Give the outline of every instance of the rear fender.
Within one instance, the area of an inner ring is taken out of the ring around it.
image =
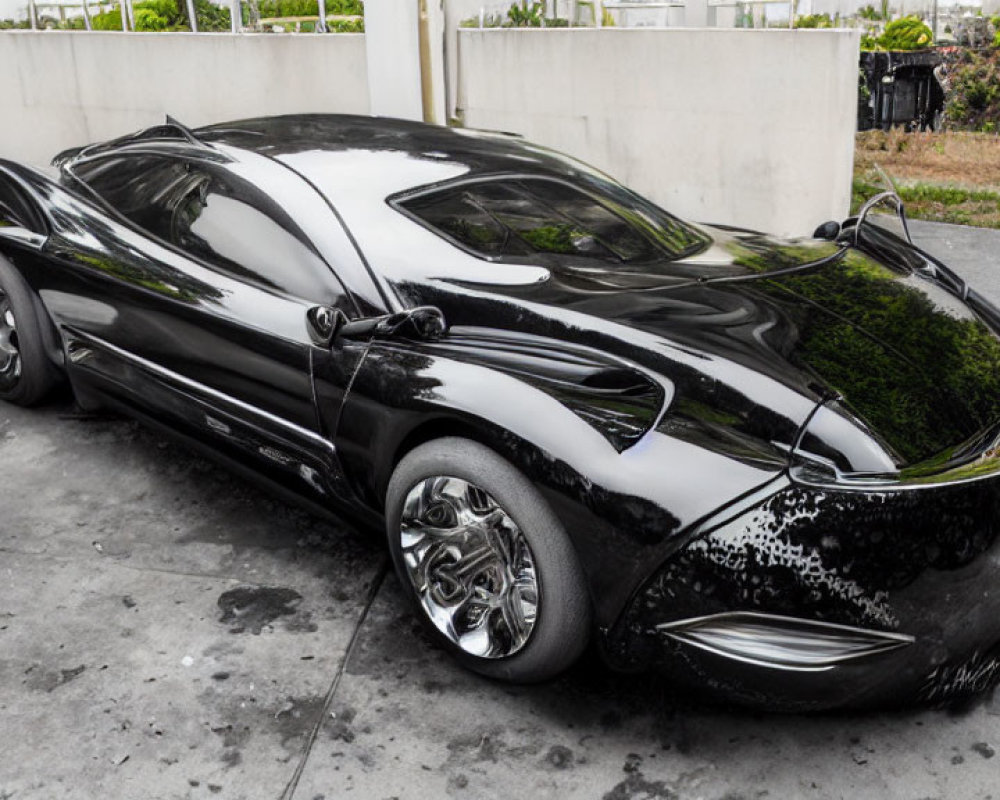
[[[11,162],[0,160],[0,258],[6,266],[20,274],[28,283],[32,271],[42,259],[41,252],[47,242],[52,229],[52,221],[45,207],[45,200],[38,194],[37,183],[52,182],[30,169]],[[57,331],[39,296],[32,290],[31,296],[38,318],[42,323],[40,327],[45,352],[54,365],[61,367],[64,362],[64,356]],[[26,176],[34,177],[35,188]]]

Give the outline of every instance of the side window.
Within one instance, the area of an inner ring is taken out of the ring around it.
[[[526,180],[487,181],[458,187],[404,201],[402,206],[432,228],[452,238],[469,249],[488,257],[521,256],[534,254],[567,256],[604,262],[645,261],[663,257],[663,252],[635,226],[589,195],[557,181]]]
[[[163,222],[163,203],[186,178],[187,171],[183,162],[159,156],[132,155],[128,156],[109,156],[86,161],[72,167],[73,175],[85,183],[110,206],[137,225],[162,238],[166,238],[167,228]]]
[[[35,207],[20,188],[4,175],[0,174],[0,227],[19,227],[38,233],[45,233],[45,225]]]
[[[78,167],[74,172],[120,213],[149,232],[217,270],[268,289],[323,303],[343,294],[343,288],[296,222],[262,191],[219,166],[196,161],[142,156],[119,156],[99,160],[100,165],[83,174]]]

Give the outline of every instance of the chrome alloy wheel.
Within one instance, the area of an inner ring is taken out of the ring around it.
[[[10,388],[16,385],[21,375],[22,363],[19,345],[16,320],[8,297],[0,290],[0,385]]]
[[[400,523],[401,549],[406,572],[426,613],[437,629],[464,652],[477,657],[493,659],[514,655],[525,646],[535,625],[539,591],[533,554],[521,530],[506,512],[480,487],[456,477],[438,476],[423,479],[409,490],[404,502]]]

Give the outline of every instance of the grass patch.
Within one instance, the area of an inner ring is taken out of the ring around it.
[[[1000,229],[1000,192],[985,190],[973,190],[922,183],[908,185],[897,182],[898,192],[904,203],[908,218]],[[883,186],[864,177],[855,176],[852,186],[852,196],[851,213],[856,213],[864,201],[883,190]]]
[[[896,130],[888,132],[870,131],[857,134],[852,192],[852,214],[865,200],[884,189],[874,167],[879,166],[895,180],[909,218],[1000,229],[1000,139],[996,135],[952,132],[907,134]]]

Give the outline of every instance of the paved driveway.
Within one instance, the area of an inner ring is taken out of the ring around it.
[[[974,798],[999,797],[1000,705],[987,698],[962,711],[800,717],[756,714],[704,705],[673,695],[655,680],[609,676],[591,656],[553,684],[524,688],[490,683],[459,670],[427,641],[403,603],[381,547],[350,529],[327,525],[271,499],[239,480],[127,420],[72,417],[67,403],[32,411],[0,407],[0,798],[292,798],[308,800],[343,798],[606,798],[616,800],[679,798]],[[917,224],[917,235],[1000,302],[997,233]]]

